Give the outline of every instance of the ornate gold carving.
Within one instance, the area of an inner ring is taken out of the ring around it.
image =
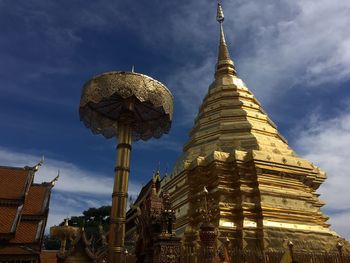
[[[85,125],[91,129],[94,133],[103,135],[107,138],[115,137],[117,126],[116,120],[119,119],[125,100],[135,100],[135,108],[130,119],[133,132],[132,134],[133,140],[146,140],[152,137],[158,138],[164,133],[169,131],[173,113],[173,97],[169,90],[160,82],[142,74],[131,72],[108,72],[94,77],[84,85],[80,103],[80,116]]]

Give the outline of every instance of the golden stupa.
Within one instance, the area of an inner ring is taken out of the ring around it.
[[[176,163],[171,175],[156,179],[158,184],[157,196],[163,192],[170,196],[171,208],[175,213],[176,222],[174,228],[176,236],[181,237],[181,262],[287,262],[350,262],[350,245],[346,240],[330,229],[327,216],[322,213],[321,208],[324,204],[316,191],[326,178],[326,174],[311,162],[300,157],[290,148],[287,141],[278,131],[276,126],[268,116],[252,93],[245,84],[237,75],[235,67],[228,50],[223,29],[224,15],[220,2],[216,13],[220,28],[219,52],[214,81],[210,86],[197,115],[187,143],[183,146],[183,153]],[[151,192],[150,182],[141,191],[137,199],[128,212],[126,222],[128,244],[140,254],[152,252],[152,245],[145,246],[145,240],[152,240],[150,235],[141,234],[150,228],[142,224],[144,214],[154,214],[155,209],[151,206],[148,210],[142,213]],[[150,262],[138,258],[139,262]],[[207,217],[203,219],[203,209]],[[220,253],[224,256],[219,259]]]
[[[199,198],[203,188],[207,188],[213,201],[213,220],[221,236],[229,239],[233,250],[249,253],[258,251],[264,255],[270,253],[283,253],[291,243],[296,253],[318,254],[335,252],[341,248],[344,254],[350,252],[348,242],[332,230],[327,222],[328,218],[319,209],[324,205],[316,191],[326,178],[326,174],[311,162],[300,157],[288,146],[288,142],[278,131],[276,126],[263,109],[261,105],[242,80],[238,77],[226,43],[223,27],[224,16],[221,5],[218,4],[217,19],[220,25],[220,41],[214,81],[210,86],[197,115],[187,143],[183,146],[183,153],[175,165],[172,175],[162,180],[162,188],[170,193],[177,219],[175,228],[177,235],[183,237],[184,253],[194,255],[197,244],[199,227],[202,221]]]

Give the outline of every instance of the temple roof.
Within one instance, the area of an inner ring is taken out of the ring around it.
[[[158,191],[159,189],[159,184],[162,179],[160,177],[159,171],[157,171],[153,176],[151,180],[149,180],[147,184],[144,186],[142,188],[137,198],[134,202],[134,204],[136,204],[140,203],[140,201],[145,199],[148,195],[148,194],[152,189],[153,185],[155,184],[157,188],[156,190]]]
[[[47,207],[48,196],[50,192],[51,188],[44,184],[43,185],[33,184],[29,189],[28,194],[25,200],[23,210],[23,215],[40,215],[44,213],[44,211]]]
[[[16,230],[15,237],[9,241],[14,244],[19,243],[19,244],[26,243],[33,243],[37,242],[39,237],[38,237],[37,233],[39,232],[40,233],[42,229],[42,221],[37,222],[33,222],[21,220]]]
[[[36,184],[33,183],[35,173],[39,166],[21,168],[15,167],[6,167],[2,166],[0,169],[0,239],[1,243],[0,252],[0,259],[7,257],[9,255],[22,255],[17,259],[22,260],[25,255],[39,255],[41,248],[42,239],[47,220],[50,196],[54,181],[48,183]]]
[[[0,167],[0,199],[18,199],[23,198],[25,193],[27,190],[28,183],[31,179],[31,171],[30,169],[11,167]]]
[[[0,233],[12,233],[15,226],[15,216],[16,218],[18,208],[16,207],[0,207]]]

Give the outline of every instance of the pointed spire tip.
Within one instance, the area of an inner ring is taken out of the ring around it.
[[[220,75],[234,75],[237,73],[236,72],[233,61],[231,60],[228,48],[226,43],[224,31],[223,27],[224,15],[223,9],[221,5],[221,1],[218,1],[217,11],[217,15],[216,20],[219,22],[220,26],[220,34],[219,49],[218,60],[216,65],[215,78],[216,78]]]
[[[221,5],[221,1],[218,1],[217,10],[217,14],[216,19],[219,23],[223,23],[224,19],[224,13]]]

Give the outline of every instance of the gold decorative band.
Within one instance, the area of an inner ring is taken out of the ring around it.
[[[122,148],[126,148],[130,150],[132,150],[132,148],[131,144],[125,143],[120,143],[117,145],[117,149]]]
[[[117,166],[116,168],[115,166],[115,170],[114,168],[115,172],[119,171],[123,171],[130,172],[130,168],[128,168],[121,166]]]
[[[110,219],[110,223],[118,224],[125,223],[126,222],[125,218],[119,218],[121,217],[117,218],[112,218]]]
[[[123,197],[127,198],[128,197],[128,193],[124,192],[113,192],[112,197],[119,197],[117,196],[122,197]]]
[[[110,250],[116,253],[120,253],[124,252],[125,249],[123,247],[117,246],[115,247],[111,247],[111,249]]]

